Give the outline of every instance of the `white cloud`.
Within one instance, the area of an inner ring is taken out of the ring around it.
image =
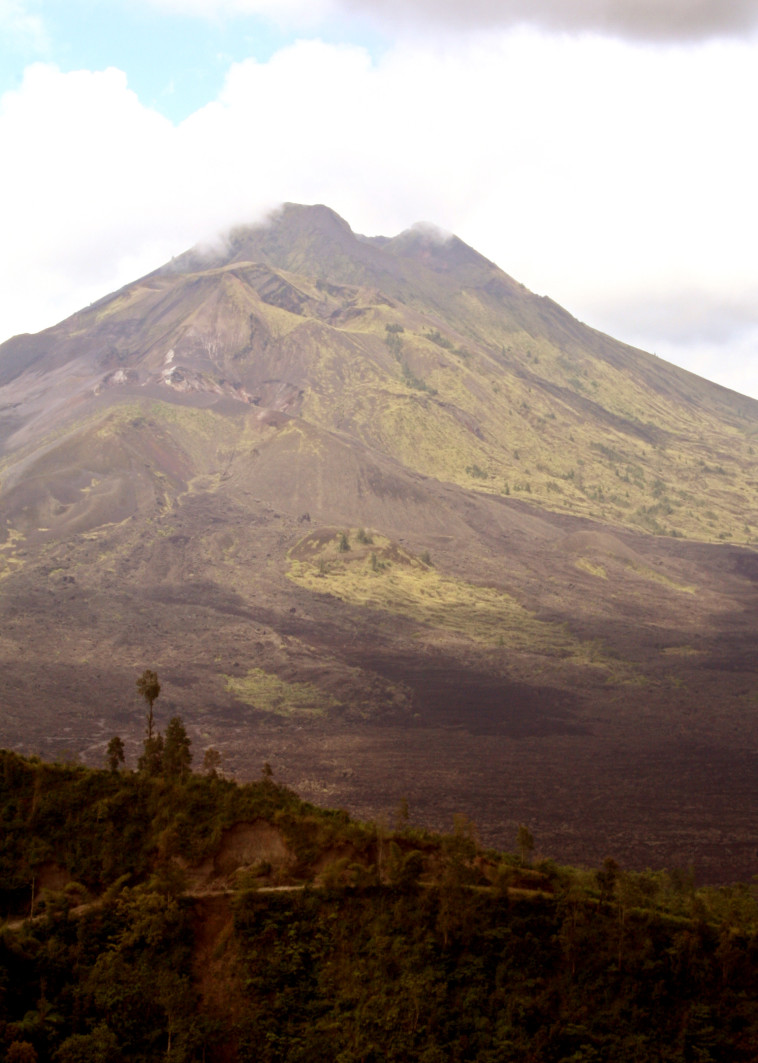
[[[142,107],[120,71],[60,73],[55,67],[39,63],[28,68],[20,90],[6,94],[0,102],[0,139],[11,162],[0,171],[0,224],[3,234],[0,280],[6,293],[13,293],[4,308],[2,333],[20,327],[28,329],[52,323],[49,317],[76,309],[76,300],[88,301],[120,275],[120,261],[141,257],[139,251],[155,239],[165,242],[167,221],[153,207],[153,189],[165,179],[164,141],[172,131],[168,121]]]
[[[33,14],[28,10],[27,5],[20,0],[0,0],[0,34],[5,38],[6,46],[10,44],[22,52],[44,53],[48,51],[50,42],[44,22],[40,16]]]
[[[0,169],[1,282],[5,295],[0,312],[0,337],[45,326],[230,224],[253,220],[279,201],[327,202],[358,232],[392,235],[419,220],[428,220],[461,237],[533,290],[549,295],[585,320],[631,341],[641,332],[630,306],[674,306],[679,321],[697,321],[681,292],[703,291],[719,310],[713,318],[672,337],[679,350],[713,341],[713,321],[734,332],[745,351],[744,293],[756,292],[758,152],[751,134],[758,76],[755,51],[744,43],[713,42],[690,49],[645,49],[597,38],[560,39],[524,31],[433,50],[406,41],[375,61],[361,48],[301,40],[265,61],[234,64],[218,98],[177,126],[140,104],[120,71],[62,73],[50,65],[31,66],[20,89],[0,100],[0,142],[13,165]]]

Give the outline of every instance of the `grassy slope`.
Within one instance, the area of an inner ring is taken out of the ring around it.
[[[395,380],[388,365],[383,385],[367,379],[363,364],[356,358],[346,379],[340,381],[340,402],[336,410],[331,392],[307,400],[303,414],[329,428],[344,422],[363,426],[364,439],[424,474],[488,492],[520,494],[537,504],[643,530],[706,539],[754,540],[758,523],[753,476],[755,418],[726,420],[720,410],[696,409],[668,394],[656,395],[637,377],[588,353],[570,358],[550,339],[521,331],[506,334],[490,308],[490,313],[476,313],[469,336],[461,326],[440,331],[433,318],[397,336]],[[352,321],[350,332],[379,362],[382,322],[373,311],[367,311],[367,331],[358,331]],[[402,316],[385,313],[383,324],[402,324]],[[451,346],[446,348],[428,338],[431,331]],[[328,369],[328,353],[323,354],[321,365]]]

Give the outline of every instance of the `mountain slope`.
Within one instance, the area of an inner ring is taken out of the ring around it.
[[[5,395],[0,431],[9,452],[28,441],[39,447],[51,425],[135,395],[205,407],[225,400],[295,417],[320,430],[347,435],[425,475],[490,492],[528,495],[531,502],[651,531],[706,538],[753,539],[758,521],[752,454],[758,404],[624,346],[581,325],[549,300],[536,298],[455,238],[445,241],[421,229],[381,243],[355,237],[345,223],[326,208],[286,207],[270,227],[237,230],[225,251],[203,257],[194,251],[37,337],[20,337],[4,346],[0,366]]]
[[[376,813],[392,776],[390,801],[406,792],[430,818],[468,810],[494,841],[529,815],[558,855],[593,859],[623,845],[625,858],[647,863],[666,845],[668,863],[694,859],[747,876],[755,859],[749,810],[756,790],[752,714],[756,501],[753,447],[758,404],[588,329],[549,300],[535,296],[460,241],[417,228],[392,239],[359,237],[328,208],[287,206],[266,225],[235,230],[222,248],[192,251],[37,336],[19,336],[0,347],[0,592],[3,718],[0,741],[27,749],[74,750],[95,761],[115,728],[137,749],[141,719],[131,700],[134,670],[155,666],[198,740],[222,747],[231,769],[243,773],[252,748],[308,795],[335,795],[363,813]],[[729,845],[708,840],[728,822]]]

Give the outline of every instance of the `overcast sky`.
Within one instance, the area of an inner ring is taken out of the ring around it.
[[[39,330],[236,222],[254,221],[282,201],[327,203],[361,233],[392,235],[421,220],[455,233],[528,287],[557,301],[585,322],[744,393],[758,396],[758,0],[128,0],[0,0],[0,341],[18,332]]]

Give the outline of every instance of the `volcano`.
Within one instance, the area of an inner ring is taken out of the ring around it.
[[[216,248],[196,248],[40,334],[18,336],[0,346],[0,744],[20,750],[102,764],[108,739],[119,733],[135,764],[145,728],[134,680],[146,666],[160,675],[159,723],[180,712],[199,760],[205,747],[220,749],[226,772],[248,779],[268,760],[278,778],[305,796],[369,816],[390,815],[404,797],[417,823],[447,829],[455,812],[470,816],[485,842],[511,846],[519,823],[528,823],[544,855],[591,864],[610,854],[628,866],[694,865],[705,880],[756,874],[755,810],[758,799],[755,654],[758,506],[755,461],[758,403],[594,331],[547,298],[535,295],[457,238],[420,225],[393,238],[359,236],[328,207],[288,204],[263,224],[235,229]]]

